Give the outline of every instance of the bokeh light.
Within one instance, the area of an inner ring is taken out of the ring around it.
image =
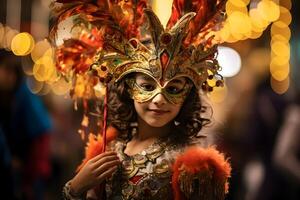
[[[36,80],[36,79],[31,76],[29,76],[28,78],[27,76],[26,83],[29,89],[33,94],[37,94],[38,93],[42,90],[44,83]]]
[[[254,30],[259,31],[257,30],[263,31],[269,24],[269,22],[262,17],[258,9],[254,8],[252,9],[250,9],[249,14],[251,21],[252,25],[254,28]]]
[[[280,21],[287,25],[291,25],[290,24],[292,20],[292,17],[290,11],[286,8],[282,6],[280,6],[280,16],[278,20],[279,21]]]
[[[237,12],[233,12],[228,18],[228,22],[232,33],[234,33],[234,35],[243,34],[247,34],[251,33],[251,21],[247,14],[241,12],[235,11]]]
[[[270,72],[272,76],[272,77],[278,81],[282,81],[287,78],[289,74],[289,70],[290,68],[289,63],[283,64],[284,65],[280,65],[272,64],[271,62],[270,68]]]
[[[11,43],[13,39],[18,33],[18,31],[10,28],[6,26],[5,28],[4,26],[4,36],[2,45],[5,49],[10,51],[11,49]]]
[[[287,38],[285,39],[289,40],[291,36],[291,32],[289,27],[287,26],[286,26],[282,28],[280,25],[280,22],[279,25],[276,22],[272,24],[271,31],[271,36],[280,34],[281,36]]]
[[[33,76],[39,81],[47,81],[55,72],[54,64],[52,58],[47,56],[43,56],[39,60],[38,59],[34,65],[33,70]]]
[[[15,55],[20,56],[24,56],[29,54],[33,50],[34,44],[34,40],[32,36],[28,33],[24,32],[22,33],[16,34],[12,40],[11,45],[11,49]]]
[[[276,55],[283,56],[290,56],[290,47],[289,43],[278,41],[271,43],[271,48],[272,52]]]
[[[36,61],[38,60],[44,56],[53,57],[52,52],[52,48],[50,43],[45,39],[46,40],[44,40],[37,42],[34,48],[31,53],[31,57],[34,62],[38,62]]]
[[[267,21],[272,22],[278,19],[280,15],[280,11],[278,3],[272,0],[261,0],[258,4],[257,8],[260,15],[263,19]]]
[[[283,94],[288,90],[290,83],[289,77],[288,77],[282,81],[278,81],[272,77],[270,83],[271,81],[271,86],[274,92],[276,92],[278,94]]]
[[[225,77],[230,77],[234,76],[240,71],[241,67],[241,59],[239,54],[238,53],[238,52],[231,48],[222,46],[219,46],[218,49],[218,55],[217,59],[222,69],[221,68],[220,74]]]

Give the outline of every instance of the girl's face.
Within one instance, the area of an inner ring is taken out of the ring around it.
[[[153,127],[161,127],[167,124],[173,120],[178,114],[182,106],[182,104],[189,91],[191,86],[189,82],[183,77],[177,78],[172,80],[162,87],[153,79],[151,77],[141,73],[138,73],[134,79],[134,84],[131,83],[131,95],[134,100],[134,105],[137,113],[139,117],[149,125]],[[148,99],[146,98],[148,95]]]

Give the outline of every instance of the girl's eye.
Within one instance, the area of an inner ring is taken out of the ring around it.
[[[166,91],[171,94],[177,94],[181,92],[182,88],[179,88],[174,86],[170,86],[166,88]]]
[[[153,91],[155,88],[155,86],[151,84],[141,84],[140,86],[143,90],[148,91]]]

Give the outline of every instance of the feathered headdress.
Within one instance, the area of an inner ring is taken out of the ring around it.
[[[65,76],[73,81],[75,88],[79,82],[85,84],[81,97],[88,98],[93,95],[92,88],[100,82],[105,84],[112,81],[117,82],[128,74],[136,72],[146,73],[162,85],[175,78],[183,76],[191,80],[198,89],[213,90],[207,83],[207,79],[217,78],[216,86],[223,85],[222,78],[218,73],[219,67],[216,57],[218,42],[213,35],[220,27],[225,18],[223,10],[226,0],[173,0],[171,16],[165,30],[159,20],[145,0],[57,0],[52,5],[55,18],[54,25],[50,33],[50,37],[56,47],[56,67]],[[55,43],[58,24],[71,16],[73,20],[73,37],[65,40],[60,46]],[[74,91],[73,95],[78,96]]]

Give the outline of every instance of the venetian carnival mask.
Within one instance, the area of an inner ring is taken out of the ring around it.
[[[179,77],[166,82],[162,85],[154,79],[147,75],[142,75],[141,73],[134,77],[126,79],[126,81],[129,87],[129,92],[132,98],[137,102],[142,103],[150,100],[159,94],[162,94],[170,103],[177,104],[182,104],[192,87],[192,85],[190,81],[183,77]]]

